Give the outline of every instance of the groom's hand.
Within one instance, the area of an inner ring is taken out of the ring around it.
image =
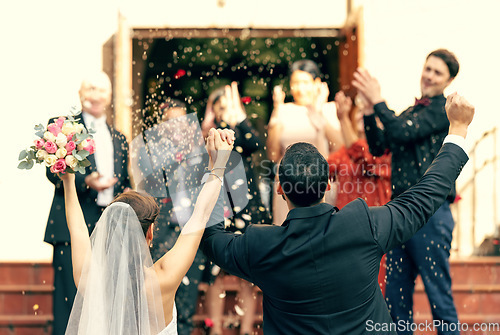
[[[461,136],[465,138],[467,133],[468,126],[472,121],[474,116],[475,110],[474,106],[469,103],[465,98],[459,95],[455,92],[447,97],[445,108],[447,113],[448,119],[450,123],[449,134],[457,135]]]
[[[232,150],[233,146],[234,146],[235,134],[233,130],[229,129],[217,129],[217,130],[219,136],[216,135],[215,140],[215,146],[217,150]]]

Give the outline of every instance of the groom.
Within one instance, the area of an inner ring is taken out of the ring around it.
[[[202,241],[202,247],[205,254],[226,271],[256,284],[263,291],[264,331],[265,335],[282,334],[396,334],[396,330],[406,325],[393,324],[377,281],[380,261],[383,254],[406,241],[421,228],[442,204],[468,158],[463,148],[463,143],[475,109],[463,97],[453,94],[448,97],[446,109],[450,125],[449,132],[439,153],[419,183],[384,206],[369,208],[362,199],[354,200],[339,211],[323,201],[328,187],[328,164],[317,150],[311,144],[297,143],[288,148],[280,163],[278,192],[286,201],[290,210],[286,219],[281,226],[256,225],[248,227],[244,234],[237,235],[224,231],[223,223],[207,228]]]

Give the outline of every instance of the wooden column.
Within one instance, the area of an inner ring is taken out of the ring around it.
[[[130,34],[130,29],[123,14],[119,13],[118,24],[118,30],[116,34],[115,46],[114,50],[115,54],[115,69],[113,81],[114,87],[114,108],[115,112],[114,125],[116,129],[123,133],[129,142],[132,140],[132,126],[133,122],[132,115],[132,94],[131,90],[132,84],[132,42]]]
[[[339,47],[339,75],[340,89],[344,91],[349,96],[354,99],[357,92],[351,85],[353,79],[353,75],[356,70],[362,63],[360,57],[360,29],[359,25],[360,9],[356,13],[352,13],[348,18],[345,26],[342,30],[343,37],[340,42]]]

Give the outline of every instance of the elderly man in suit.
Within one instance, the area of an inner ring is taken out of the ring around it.
[[[125,137],[106,123],[106,112],[111,100],[111,82],[105,73],[100,72],[89,76],[82,81],[79,93],[82,107],[82,112],[80,120],[86,128],[95,129],[94,139],[96,147],[95,154],[88,157],[91,164],[86,170],[86,175],[76,173],[76,184],[78,196],[88,227],[90,235],[103,210],[112,200],[114,196],[130,187],[130,182],[127,170],[128,162],[128,147]],[[53,256],[54,280],[53,311],[54,316],[53,329],[53,335],[64,334],[76,293],[76,288],[73,280],[70,239],[65,217],[64,192],[61,180],[47,168],[46,174],[49,181],[55,185],[55,191],[46,229],[44,241],[53,245],[54,249]]]
[[[264,331],[265,335],[284,334],[395,334],[399,327],[406,326],[393,323],[377,281],[381,257],[386,252],[410,239],[428,220],[445,200],[468,157],[463,148],[463,142],[474,113],[474,107],[454,93],[448,97],[446,108],[450,124],[449,132],[439,153],[420,181],[407,191],[383,206],[369,208],[362,199],[356,199],[339,211],[323,201],[328,185],[328,164],[315,147],[305,143],[296,143],[289,147],[281,160],[278,173],[279,179],[278,192],[286,201],[290,210],[286,219],[281,226],[263,225],[250,225],[244,234],[236,235],[225,231],[222,224],[216,224],[206,229],[202,244],[203,252],[224,270],[254,283],[260,287],[263,293]]]

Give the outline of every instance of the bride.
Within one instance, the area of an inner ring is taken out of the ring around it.
[[[66,331],[67,335],[126,335],[176,335],[177,331],[174,298],[177,289],[192,263],[199,245],[205,226],[217,201],[223,179],[225,167],[234,143],[234,132],[230,130],[216,130],[212,128],[207,138],[206,148],[209,153],[209,176],[199,195],[192,215],[184,227],[173,248],[153,264],[148,247],[153,238],[153,225],[160,210],[152,197],[132,191],[121,194],[104,210],[90,238],[81,208],[77,197],[74,174],[67,173],[61,176],[64,186],[66,214],[71,240],[73,275],[78,290]]]

